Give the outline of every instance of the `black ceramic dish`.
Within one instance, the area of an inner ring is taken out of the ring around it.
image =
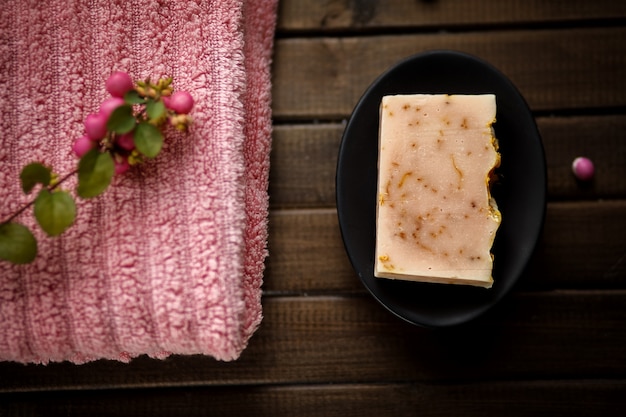
[[[365,286],[378,301],[393,313],[411,323],[429,327],[446,327],[466,322],[479,316],[503,298],[511,289],[523,272],[532,255],[543,225],[546,203],[546,167],[543,146],[533,117],[524,99],[512,83],[493,66],[473,56],[453,51],[433,51],[410,57],[400,62],[381,75],[367,90],[356,106],[345,129],[340,148],[336,176],[336,194],[339,223],[344,244],[350,261]],[[383,95],[416,93],[433,94],[473,94],[492,93],[496,95],[497,113],[494,127],[499,143],[502,163],[497,172],[501,180],[491,188],[503,216],[492,251],[495,257],[493,275],[495,283],[491,289],[454,285],[419,283],[375,278],[373,274],[375,242],[379,107]]]

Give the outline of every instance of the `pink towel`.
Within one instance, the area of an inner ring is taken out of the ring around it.
[[[211,0],[201,1],[151,0],[51,0],[39,2],[4,0],[0,22],[0,221],[28,200],[21,191],[18,178],[20,169],[28,162],[40,161],[53,166],[59,174],[71,171],[77,161],[70,153],[72,141],[83,133],[82,121],[107,95],[103,85],[111,71],[128,71],[134,79],[174,76],[174,88],[189,91],[197,102],[192,112],[194,123],[189,134],[171,133],[159,157],[117,178],[104,195],[89,201],[79,201],[77,221],[62,237],[48,238],[33,223],[32,214],[18,218],[34,230],[39,242],[39,255],[33,264],[16,266],[0,260],[0,360],[42,363],[65,360],[80,363],[102,358],[126,361],[139,355],[163,358],[171,354],[206,354],[225,361],[238,358],[261,321],[261,285],[267,249],[268,178],[271,125],[270,102],[270,65],[276,17],[276,0]]]

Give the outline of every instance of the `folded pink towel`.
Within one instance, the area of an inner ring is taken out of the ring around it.
[[[83,133],[82,121],[107,95],[103,83],[114,70],[128,71],[134,79],[174,76],[174,88],[189,91],[197,102],[192,112],[194,123],[189,134],[170,134],[159,157],[117,178],[104,195],[86,202],[79,200],[77,221],[62,237],[46,238],[28,214],[18,219],[31,227],[39,240],[39,255],[33,264],[16,266],[0,260],[0,360],[43,363],[66,360],[78,363],[104,358],[126,361],[141,354],[162,358],[172,354],[206,354],[221,360],[237,359],[261,321],[261,288],[267,240],[268,180],[271,124],[270,103],[270,63],[276,17],[276,0],[208,0],[204,1],[110,0],[51,0],[43,2],[4,1],[0,22],[0,221],[30,199],[23,196],[18,179],[19,171],[27,162],[40,161],[52,166],[61,174],[71,171],[77,162],[70,154],[72,141]]]

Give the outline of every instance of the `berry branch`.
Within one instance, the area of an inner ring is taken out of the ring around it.
[[[75,192],[78,197],[88,199],[100,195],[108,188],[114,175],[121,175],[133,166],[155,157],[160,153],[164,140],[163,129],[168,123],[181,131],[187,131],[192,118],[188,115],[194,104],[192,96],[186,91],[174,92],[171,86],[173,78],[163,78],[154,83],[149,80],[134,82],[126,72],[114,72],[107,80],[105,86],[111,96],[102,102],[98,112],[88,115],[84,121],[84,134],[73,142],[72,151],[79,159],[77,168],[60,178],[51,168],[39,162],[28,163],[21,171],[20,178],[23,192],[28,195],[39,185],[39,190],[35,198],[20,208],[0,223],[0,259],[17,264],[31,263],[37,256],[37,241],[30,229],[14,219],[33,206],[34,216],[39,226],[50,236],[60,235],[75,222],[76,206],[74,198],[68,190],[62,189],[61,185],[75,175],[79,176]]]
[[[31,200],[15,212],[8,218],[1,223],[0,225],[3,225],[12,221],[29,208],[33,206],[36,200]],[[67,174],[62,178],[55,182],[51,181],[51,185],[47,186],[48,191],[52,191],[70,178],[77,174],[78,169],[74,169],[74,170]]]

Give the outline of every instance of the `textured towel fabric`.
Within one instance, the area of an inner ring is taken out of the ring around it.
[[[103,85],[111,71],[128,71],[134,79],[174,76],[174,88],[189,91],[197,102],[192,112],[194,123],[188,135],[169,131],[162,153],[156,158],[117,178],[104,195],[90,201],[78,201],[77,221],[62,237],[48,238],[35,226],[31,215],[21,215],[19,221],[30,226],[39,240],[39,255],[33,264],[18,266],[0,261],[0,359],[21,362],[71,361],[81,363],[102,358],[125,361],[142,354],[160,358],[173,354],[206,354],[221,360],[237,359],[261,321],[261,288],[267,240],[268,180],[271,124],[270,103],[270,64],[276,16],[276,0],[208,0],[204,1],[146,0],[55,0],[32,2],[6,0],[0,18],[0,221],[33,197],[24,197],[17,176],[27,162],[40,161],[50,165],[60,174],[72,171],[77,161],[70,153],[72,141],[83,133],[82,121],[107,95]]]

